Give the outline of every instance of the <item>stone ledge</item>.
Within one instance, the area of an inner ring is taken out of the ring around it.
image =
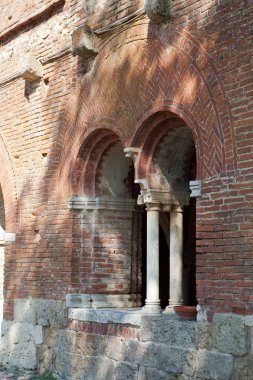
[[[73,320],[89,322],[104,323],[110,323],[125,324],[135,326],[139,326],[146,320],[152,321],[153,319],[156,323],[160,323],[163,325],[166,321],[173,324],[175,321],[179,324],[196,324],[196,322],[190,321],[184,321],[180,320],[180,318],[173,314],[162,314],[158,317],[157,315],[147,314],[143,313],[142,308],[116,309],[109,309],[107,308],[99,309],[69,308],[68,313],[68,318]]]
[[[131,212],[135,210],[136,201],[132,199],[105,199],[96,197],[96,198],[91,197],[73,196],[72,196],[68,203],[68,208],[71,209],[77,209],[84,210],[82,209],[91,210],[95,210],[102,209]]]
[[[103,309],[95,310],[70,308],[68,312],[68,318],[70,319],[82,321],[101,323],[109,323],[126,324],[136,326],[140,326],[143,315],[141,308],[136,309],[122,310],[117,310]]]
[[[66,294],[66,303],[67,307],[74,308],[96,309],[103,308],[115,308],[113,309],[122,308],[131,308],[140,306],[140,296],[135,294],[130,294],[132,295],[126,294]]]

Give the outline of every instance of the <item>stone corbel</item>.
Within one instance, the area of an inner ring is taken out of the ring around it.
[[[21,57],[18,64],[18,75],[29,82],[32,82],[41,79],[43,76],[43,67],[40,61],[35,58],[31,53],[29,53]]]
[[[151,21],[155,23],[159,23],[164,22],[169,19],[171,18],[171,0],[145,0],[144,7],[146,13]]]
[[[88,25],[84,24],[73,31],[72,36],[72,50],[74,55],[76,55],[80,56],[84,58],[88,58],[93,56],[97,54],[99,49],[99,39],[95,34],[95,33],[91,31],[90,27]]]
[[[148,183],[146,179],[137,179],[133,182],[139,185],[141,189],[141,191],[147,190],[148,188]]]
[[[141,149],[140,148],[132,147],[126,147],[128,148],[124,148],[124,152],[126,157],[130,158],[135,162],[137,158],[141,151]]]
[[[202,181],[200,180],[193,180],[195,181],[191,181],[189,182],[190,192],[190,197],[201,197],[202,195]]]

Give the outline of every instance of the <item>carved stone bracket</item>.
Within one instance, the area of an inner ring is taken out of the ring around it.
[[[41,63],[30,53],[30,54],[23,55],[18,64],[18,69],[17,71],[19,76],[28,81],[28,82],[32,82],[38,80],[43,77],[43,67]]]
[[[72,46],[73,54],[76,55],[82,56],[84,58],[88,58],[93,56],[97,54],[98,53],[99,39],[95,34],[95,33],[91,31],[90,27],[85,24],[75,29],[72,35]]]
[[[190,190],[191,194],[190,192],[190,197],[201,197],[202,195],[202,181],[197,179],[193,181],[191,181],[189,182]]]
[[[156,23],[160,23],[165,21],[169,19],[171,16],[171,0],[145,0],[144,9],[150,20]]]

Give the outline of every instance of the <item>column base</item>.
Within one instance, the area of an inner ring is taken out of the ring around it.
[[[142,309],[143,314],[144,313],[151,314],[160,314],[162,313],[160,305],[160,300],[156,301],[153,301],[145,300],[145,305]]]
[[[183,304],[183,300],[177,302],[175,301],[170,301],[169,299],[169,304],[165,309],[163,313],[168,314],[175,314],[174,307],[175,306],[182,306]]]

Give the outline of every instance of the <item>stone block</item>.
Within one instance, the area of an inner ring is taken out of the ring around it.
[[[125,294],[105,295],[107,294],[91,294],[91,298],[92,306],[94,309],[103,308],[127,308],[132,306],[129,295]]]
[[[250,354],[253,355],[253,329],[251,326],[250,329]]]
[[[245,325],[248,326],[253,327],[253,315],[249,315],[245,316]]]
[[[9,365],[16,366],[21,368],[34,369],[36,366],[36,344],[41,344],[43,340],[42,329],[40,326],[35,326],[31,324],[23,323],[15,323],[8,321],[2,321],[2,335],[0,343],[0,362],[4,365],[8,366]]]
[[[200,349],[206,349],[211,350],[213,346],[212,332],[213,326],[212,328],[212,324],[205,322],[198,322],[197,327],[196,336],[197,344],[197,348]]]
[[[84,308],[91,308],[91,298],[90,294],[67,294],[66,297],[66,306],[70,308],[77,308],[75,307]]]
[[[235,380],[249,380],[253,379],[253,358],[251,357],[246,357],[242,358],[236,358],[235,363]]]
[[[213,321],[213,330],[214,346],[218,351],[235,355],[242,356],[248,353],[249,349],[249,328],[245,324],[245,318],[242,316],[230,314],[215,314]]]
[[[35,326],[31,324],[25,323],[14,323],[10,321],[5,321],[5,319],[2,323],[1,333],[2,335],[2,341],[6,340],[11,344],[21,344],[25,342],[32,342],[35,344],[42,344],[43,340],[43,331],[41,326]]]
[[[88,25],[85,24],[75,29],[72,35],[72,48],[73,52],[75,55],[79,55],[85,58],[88,58],[93,56],[97,54],[98,53],[98,49],[99,41],[98,37],[93,33]]]
[[[178,375],[174,374],[169,374],[156,368],[142,367],[141,365],[139,368],[138,376],[138,380],[178,380]]]
[[[15,300],[14,305],[14,321],[17,322],[35,324],[36,322],[35,308],[33,307],[34,303],[34,301],[29,299],[22,299],[18,300]]]
[[[158,358],[158,368],[165,372],[167,372],[173,375],[178,375],[183,374],[190,378],[194,377],[196,358],[196,350],[183,348],[179,347],[162,344],[159,345]]]
[[[30,82],[36,81],[37,80],[43,77],[43,67],[41,63],[31,54],[29,53],[30,54],[21,55],[20,59],[18,63],[18,72],[21,77],[26,80]]]
[[[89,361],[84,357],[80,355],[75,354],[65,351],[61,350],[54,353],[55,357],[54,364],[54,372],[62,379],[81,380],[86,379],[85,375],[86,371],[90,369],[89,365]]]
[[[49,328],[45,328],[44,333],[44,343],[50,348],[56,347],[56,344],[59,332],[57,329]]]
[[[26,300],[15,300],[14,305],[14,322],[22,322],[36,324],[43,326],[62,328],[67,326],[67,311],[66,306],[64,301],[59,301],[36,299],[30,300],[24,299]]]
[[[101,335],[93,334],[88,334],[80,332],[76,333],[76,338],[74,350],[76,353],[88,356],[104,355],[105,351],[105,343],[106,337]]]
[[[153,341],[161,343],[167,343],[171,345],[186,347],[191,348],[189,347],[196,348],[196,339],[197,323],[189,321],[180,321],[171,319],[167,316],[162,316],[156,317],[152,316],[143,316],[140,331],[140,341]]]
[[[128,380],[137,380],[138,372],[138,367],[139,366],[135,365],[122,361],[116,365],[116,369],[115,374],[117,380],[123,380],[121,379]]]
[[[48,346],[44,344],[43,344],[36,347],[36,348],[37,368],[39,372],[39,373],[52,372],[53,370],[53,350],[48,348]]]
[[[55,367],[55,371],[60,379],[83,380],[115,380],[120,378],[116,378],[116,367],[115,362],[111,360],[106,358],[96,357],[89,357],[73,354],[66,352],[58,352],[56,356]]]
[[[67,326],[67,310],[64,301],[39,300],[38,299],[35,303],[36,313],[36,320],[37,324],[44,326],[48,326],[60,328],[63,328]]]
[[[5,366],[10,366],[28,369],[35,369],[37,364],[36,355],[36,348],[33,342],[24,342],[21,344],[10,344],[3,346],[1,342],[0,346],[1,350],[0,359],[1,364]]]
[[[150,342],[148,343],[141,343],[135,340],[126,340],[125,342],[124,340],[125,349],[124,347],[125,356],[125,360],[128,362],[139,365],[146,366],[157,367],[159,345]]]
[[[70,308],[68,311],[68,318],[76,320],[93,322],[104,323],[115,323],[131,325],[135,326],[139,326],[143,317],[143,313],[139,310],[128,310],[100,309],[92,309]]]
[[[199,350],[197,354],[196,361],[196,378],[199,379],[225,380],[232,380],[234,372],[234,360],[232,355],[219,353],[217,352],[213,352],[205,350]]]
[[[116,361],[124,361],[127,356],[127,346],[121,337],[119,337],[107,336],[106,338],[105,336],[104,347],[104,352],[100,352],[101,356],[103,353],[107,357]]]
[[[164,22],[164,21],[168,20],[171,16],[171,0],[145,0],[144,7],[145,11],[150,19],[152,21],[156,23]]]

